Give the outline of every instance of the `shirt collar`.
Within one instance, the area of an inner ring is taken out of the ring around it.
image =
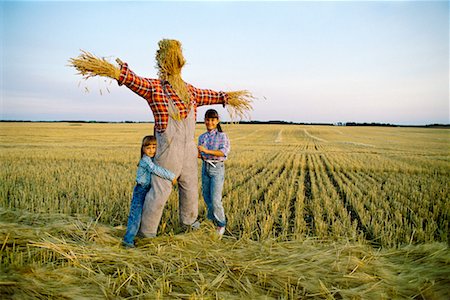
[[[210,135],[214,135],[218,132],[217,128],[215,129],[214,129],[210,131],[208,131],[209,136]]]
[[[147,156],[146,154],[143,154],[143,157],[141,158],[146,157],[152,160],[152,163],[154,161],[154,157]]]

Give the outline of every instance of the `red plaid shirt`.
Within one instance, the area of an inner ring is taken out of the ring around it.
[[[182,119],[186,118],[189,112],[189,109],[172,88],[169,82],[158,79],[143,78],[138,76],[128,68],[128,64],[124,63],[121,69],[120,77],[118,81],[118,85],[124,85],[140,96],[146,99],[153,113],[155,121],[155,130],[159,132],[164,132],[167,126],[169,117],[168,104],[171,99],[179,111]],[[225,92],[218,92],[207,89],[199,89],[187,83],[188,90],[191,96],[191,106],[194,110],[196,118],[197,106],[217,104],[227,104],[227,96]]]

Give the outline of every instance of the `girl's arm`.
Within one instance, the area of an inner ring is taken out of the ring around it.
[[[162,178],[172,181],[174,181],[175,177],[175,174],[168,170],[153,163],[153,162],[150,157],[149,157],[145,155],[142,158],[142,160],[149,172],[154,174]]]
[[[219,144],[218,149],[214,149],[210,150],[206,148],[206,144],[202,136],[199,137],[198,148],[198,150],[202,153],[219,157],[227,157],[231,147],[230,148],[230,143],[228,138],[226,134],[225,133],[221,133],[219,137]]]
[[[120,75],[117,80],[119,85],[124,85],[140,96],[147,100],[151,100],[151,96],[153,91],[154,82],[157,79],[151,79],[145,78],[138,76],[132,71],[128,67],[127,63],[122,63],[121,66]]]
[[[203,146],[198,146],[199,151],[203,153],[219,157],[221,157],[225,156],[223,152],[219,150],[209,150]]]
[[[204,136],[203,134],[198,137],[198,147],[197,145],[198,153],[198,158],[203,159],[202,154],[202,153],[201,149],[206,148],[202,146],[204,146]]]

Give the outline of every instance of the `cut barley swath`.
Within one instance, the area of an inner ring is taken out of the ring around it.
[[[42,298],[50,294],[57,298],[105,298],[120,299],[129,298],[236,299],[260,298],[269,299],[330,299],[330,293],[345,299],[361,298],[366,299],[378,299],[381,294],[388,299],[402,295],[406,298],[413,298],[420,294],[426,299],[446,299],[448,280],[447,264],[449,258],[448,247],[442,243],[376,250],[365,244],[342,241],[331,241],[308,238],[303,240],[282,242],[271,239],[259,242],[246,239],[237,240],[227,237],[219,241],[210,233],[215,229],[211,224],[191,233],[161,236],[150,240],[139,240],[137,249],[128,251],[119,247],[123,230],[95,222],[85,217],[77,218],[51,214],[35,214],[22,211],[13,211],[0,209],[0,238],[6,245],[0,255],[0,266],[5,269],[0,286],[0,295],[7,299],[12,295],[19,299]],[[87,238],[93,234],[98,236],[93,240]]]
[[[73,67],[78,70],[80,75],[82,75],[84,79],[88,79],[95,76],[102,76],[111,78],[115,79],[119,79],[120,73],[120,69],[111,63],[104,57],[100,58],[94,55],[87,51],[81,50],[81,53],[78,57],[69,59],[69,66]]]

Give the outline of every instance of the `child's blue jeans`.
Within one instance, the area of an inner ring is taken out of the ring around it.
[[[130,207],[130,211],[128,219],[127,228],[126,233],[124,237],[124,242],[130,244],[134,244],[134,240],[140,227],[143,206],[145,199],[146,195],[151,186],[145,187],[137,183],[133,191],[133,195]]]
[[[215,162],[213,163],[215,167],[208,162],[204,161],[202,165],[202,192],[205,203],[207,207],[207,218],[214,222],[216,225],[221,227],[226,226],[226,219],[222,202],[222,194],[224,181],[225,171],[225,166],[223,162]]]

